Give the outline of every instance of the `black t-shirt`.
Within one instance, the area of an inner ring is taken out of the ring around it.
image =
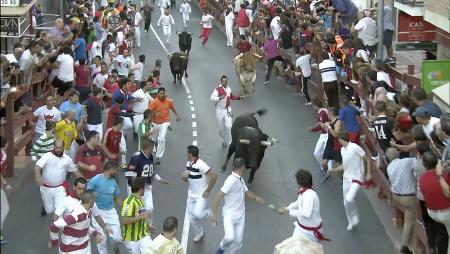
[[[142,7],[143,9],[143,14],[145,19],[151,19],[151,12],[153,11],[153,7],[149,5],[146,5]]]
[[[385,116],[383,116],[376,118],[373,122],[373,124],[378,142],[380,147],[383,151],[390,147],[390,141],[392,138],[392,133],[394,125],[393,121],[389,118]]]
[[[289,49],[293,47],[292,38],[293,34],[290,30],[281,31],[279,35],[282,42],[282,48],[285,49]]]
[[[95,125],[102,124],[102,107],[103,109],[102,102],[99,100],[94,99],[96,98],[90,97],[85,103],[87,114],[87,124],[91,125]]]

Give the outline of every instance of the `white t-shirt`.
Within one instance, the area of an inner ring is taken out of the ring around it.
[[[63,202],[56,204],[56,206],[54,214],[59,217],[64,216],[73,212],[73,211],[78,204],[81,204],[81,200],[73,197],[69,195],[68,196],[64,198]],[[96,217],[99,215],[98,212],[98,208],[96,204],[94,202],[94,206],[90,209],[91,215],[91,219],[92,217]]]
[[[144,65],[142,62],[139,62],[137,63],[132,67],[134,75],[135,75],[135,80],[142,81],[142,80]]]
[[[346,148],[344,145],[341,149],[342,160],[344,171],[343,178],[349,181],[356,180],[363,181],[364,171],[364,163],[363,158],[365,154],[364,150],[358,145],[354,143],[349,142]]]
[[[289,215],[297,220],[293,223],[297,227],[307,236],[315,239],[313,231],[306,230],[302,228],[298,225],[297,221],[301,223],[301,225],[308,227],[318,227],[322,223],[322,219],[320,213],[320,202],[319,198],[317,194],[314,190],[310,189],[303,190],[302,189],[303,193],[299,194],[297,200],[289,205],[287,208],[289,209]]]
[[[427,136],[427,137],[431,139],[430,135],[433,130],[434,125],[435,125],[440,122],[440,119],[435,117],[431,117],[429,123],[426,125],[422,125],[424,132]]]
[[[62,81],[67,82],[73,82],[74,80],[74,62],[73,57],[67,54],[62,54],[58,56],[57,60],[60,64],[59,67],[59,71],[57,77],[59,79]]]
[[[299,57],[296,61],[296,66],[301,69],[302,73],[304,77],[310,77],[311,73],[311,66],[310,59],[311,61],[311,56],[310,54],[306,54],[304,55]]]
[[[275,16],[270,23],[270,26],[273,36],[274,39],[278,39],[279,37],[279,33],[281,29],[279,22],[280,22],[280,18],[279,16]]]
[[[105,64],[106,63],[108,64],[111,63],[111,59],[110,54],[115,53],[116,49],[115,43],[111,43],[107,46],[109,47],[105,50],[104,57]]]
[[[366,50],[361,49],[357,51],[356,56],[357,58],[361,58],[367,63],[369,62],[370,58],[369,59],[370,53],[368,50]]]
[[[152,98],[149,94],[145,92],[141,89],[139,89],[133,93],[132,96],[133,98],[137,98],[142,100],[140,101],[136,101],[133,105],[133,111],[135,112],[142,113],[149,108],[148,107],[148,106]]]
[[[204,28],[212,28],[212,23],[214,19],[214,16],[213,16],[209,14],[205,15],[203,15],[201,19],[203,27]]]
[[[129,68],[131,67],[129,64],[129,63],[126,58],[122,55],[118,55],[118,56],[114,58],[114,61],[118,63],[116,63],[116,68],[118,72],[118,75],[127,76],[128,76],[129,72]]]
[[[208,183],[206,174],[208,173],[211,168],[201,159],[197,159],[197,161],[190,162],[189,160],[186,164],[186,171],[188,174],[189,189],[188,190],[188,198],[201,198],[203,193],[208,187]]]
[[[366,46],[371,46],[375,45],[378,41],[377,36],[377,27],[376,23],[372,18],[368,17],[365,17],[358,21],[358,22],[354,27],[354,29],[358,30],[358,38],[360,38]]]
[[[97,56],[102,56],[102,46],[100,42],[98,41],[93,41],[91,49],[89,50],[89,54],[91,59],[95,58]]]
[[[48,152],[41,157],[36,163],[36,166],[42,168],[42,175],[43,183],[52,186],[58,186],[62,184],[66,180],[66,176],[68,172],[72,172],[77,171],[77,169],[71,158],[67,155],[63,154],[61,158],[53,154],[53,152]]]
[[[17,60],[14,54],[10,53],[12,54],[6,54],[5,56],[8,61],[10,64],[13,63],[17,63]]]
[[[61,120],[61,115],[59,110],[55,107],[51,108],[53,109],[48,109],[46,105],[43,105],[35,110],[33,114],[35,116],[39,119],[37,119],[36,127],[35,129],[36,133],[41,134],[45,132],[46,125],[46,121],[52,121],[56,122]]]
[[[248,190],[248,189],[242,177],[237,174],[233,172],[227,178],[220,190],[225,194],[224,198],[223,213],[222,211],[223,216],[231,216],[235,219],[238,219],[245,215],[245,194]]]
[[[98,87],[103,88],[105,81],[108,79],[109,75],[107,73],[105,74],[98,73],[94,78],[93,83],[93,85],[96,85]]]
[[[136,27],[139,27],[140,23],[142,19],[142,16],[138,10],[135,15],[134,24]]]
[[[328,82],[337,81],[336,65],[334,61],[333,60],[325,59],[327,60],[323,60],[319,65],[319,69],[321,73],[321,76],[322,82]]]
[[[36,54],[32,55],[30,50],[28,49],[23,52],[19,61],[20,66],[20,70],[26,72],[31,70],[32,64],[38,64],[38,60],[39,61]]]
[[[386,82],[388,86],[392,87],[392,86],[389,74],[383,71],[378,71],[377,74],[377,81],[384,81]]]

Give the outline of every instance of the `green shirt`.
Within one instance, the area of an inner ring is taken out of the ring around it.
[[[138,241],[140,240],[149,234],[149,230],[148,223],[146,219],[141,219],[133,223],[124,225],[123,232],[122,236],[125,241]],[[144,202],[141,197],[138,197],[133,193],[124,200],[121,212],[121,217],[136,217],[145,211],[145,206]]]
[[[144,120],[139,124],[138,129],[139,145],[139,149],[142,149],[143,140],[147,138],[149,137],[144,137],[144,134],[150,132],[152,130],[152,126],[151,125],[147,120]]]

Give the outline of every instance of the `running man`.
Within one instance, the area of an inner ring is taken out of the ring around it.
[[[208,41],[210,32],[211,32],[212,28],[212,23],[215,18],[214,16],[210,15],[206,9],[204,9],[203,12],[200,23],[202,26],[202,32],[199,38],[203,38],[202,45],[204,48]]]
[[[190,18],[191,11],[192,13],[191,7],[188,1],[189,0],[185,0],[182,2],[184,3],[180,5],[180,12],[182,15],[184,26],[186,29],[187,27],[187,22],[189,22]]]
[[[173,100],[167,97],[165,89],[161,86],[158,90],[158,96],[150,102],[149,108],[153,113],[153,123],[154,129],[153,140],[157,142],[157,148],[155,161],[155,165],[159,165],[165,150],[165,138],[168,129],[170,125],[170,110],[175,114],[177,123],[180,119],[180,118],[176,110]]]
[[[157,24],[158,27],[162,25],[163,31],[164,36],[166,36],[166,43],[169,44],[170,42],[171,30],[171,26],[175,24],[175,22],[171,14],[170,14],[168,9],[165,9],[164,11],[164,15],[161,16],[158,21]]]
[[[219,135],[222,140],[222,147],[225,148],[231,144],[232,139],[231,134],[232,120],[232,116],[230,104],[231,104],[231,100],[240,100],[245,98],[245,96],[238,96],[233,94],[230,87],[228,87],[228,76],[223,75],[220,80],[220,85],[214,89],[210,97],[211,101],[215,102],[216,114],[216,118],[218,123],[219,129]]]
[[[186,170],[182,176],[183,181],[188,182],[189,189],[188,190],[187,207],[189,219],[194,230],[195,235],[193,241],[198,242],[203,239],[205,235],[204,230],[201,224],[202,220],[207,218],[210,214],[210,210],[206,209],[207,199],[217,180],[217,175],[204,161],[199,158],[199,150],[197,146],[191,145],[187,147],[187,157]]]
[[[245,197],[252,199],[259,203],[264,203],[263,199],[249,191],[242,177],[245,170],[245,160],[242,158],[236,158],[233,162],[233,172],[226,179],[221,189],[217,194],[215,199],[214,204],[210,217],[213,224],[216,224],[217,220],[216,217],[217,211],[223,199],[224,199],[223,211],[222,212],[223,217],[224,237],[215,253],[216,254],[223,254],[226,250],[228,254],[234,254],[237,250],[241,248],[245,222]]]

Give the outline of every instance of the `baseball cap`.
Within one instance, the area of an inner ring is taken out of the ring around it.
[[[430,114],[426,108],[424,107],[418,107],[413,114],[414,117],[426,117],[430,116]]]

